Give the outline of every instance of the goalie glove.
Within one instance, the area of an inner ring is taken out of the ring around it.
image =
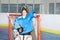
[[[19,34],[20,33],[16,30],[13,30],[13,34],[14,40]]]
[[[23,28],[21,27],[22,28],[17,28],[17,30],[19,33],[23,32]]]

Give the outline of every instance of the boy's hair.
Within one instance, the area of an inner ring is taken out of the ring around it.
[[[21,8],[21,14],[24,9],[28,14],[28,10],[24,7]]]

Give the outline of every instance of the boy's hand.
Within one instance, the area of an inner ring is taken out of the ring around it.
[[[34,12],[34,17],[37,17],[37,15],[40,15],[35,13]]]

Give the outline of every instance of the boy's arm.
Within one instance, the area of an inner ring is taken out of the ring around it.
[[[26,18],[28,19],[26,20],[31,20],[34,16],[34,11],[30,11],[29,13],[28,11]]]
[[[34,17],[37,17],[37,15],[40,15],[35,13],[34,12]]]
[[[19,26],[19,22],[18,18],[15,18],[14,23],[13,30],[14,38],[16,38],[19,34],[20,33],[24,30],[20,27],[22,26]]]
[[[15,18],[13,28],[13,34],[15,39],[19,34],[19,31],[18,33],[17,29],[19,26],[17,18]]]
[[[18,20],[19,19],[15,18],[13,28],[13,30],[17,30],[18,26],[19,28]]]
[[[34,17],[37,17],[37,15],[40,15],[34,12],[35,11],[30,11],[27,15],[27,19],[30,20]]]

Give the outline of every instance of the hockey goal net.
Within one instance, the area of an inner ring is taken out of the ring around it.
[[[33,34],[35,34],[36,38],[36,40],[40,40],[40,15],[37,15],[35,19],[34,17],[32,21],[33,24],[34,32],[32,32],[32,35],[35,36]],[[20,16],[22,15],[18,13],[16,14],[9,14],[8,17],[8,40],[12,40],[12,30],[14,19],[19,16]],[[34,37],[32,37],[32,38],[33,38]],[[35,39],[34,38],[34,40],[35,40]]]

